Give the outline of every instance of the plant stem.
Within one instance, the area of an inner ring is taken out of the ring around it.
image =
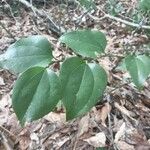
[[[107,57],[114,57],[121,58],[125,58],[125,56],[124,55],[120,55],[108,53],[104,53],[104,54],[99,56],[98,58]]]
[[[98,17],[94,16],[93,16],[89,14],[90,17],[97,21],[101,21],[101,20],[106,18],[119,22],[132,27],[140,29],[150,30],[150,26],[147,25],[137,24],[136,23],[125,20],[118,17],[116,17],[106,13],[101,7],[97,7],[97,9],[101,11],[104,15],[102,18],[102,19]]]

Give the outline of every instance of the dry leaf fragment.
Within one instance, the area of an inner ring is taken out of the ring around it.
[[[36,133],[34,133],[34,132],[30,134],[30,139],[34,141],[38,144],[39,144],[39,138]]]
[[[0,107],[2,110],[6,108],[5,107],[10,105],[10,100],[11,102],[10,98],[11,99],[9,94],[5,94],[7,95],[4,95],[0,101]]]
[[[116,101],[114,104],[114,105],[119,111],[130,118],[130,119],[135,120],[132,116],[133,116],[133,113],[125,108],[124,106],[120,106]]]
[[[100,109],[102,110],[98,111],[97,112],[95,119],[96,122],[100,122],[101,120],[102,126],[103,124],[106,128],[105,120],[107,119],[107,117],[111,110],[111,107],[109,103],[105,103],[105,105]]]
[[[133,145],[130,145],[123,141],[119,141],[118,140],[117,145],[119,149],[120,150],[135,150]]]
[[[9,94],[5,94],[7,95],[4,95],[0,101],[0,125],[2,125],[6,123],[7,123],[8,119],[9,119],[10,109],[7,107],[10,105],[9,101],[10,103],[10,98]]]
[[[20,136],[18,140],[19,142],[19,146],[21,150],[27,150],[29,146],[31,141],[29,137],[25,136]]]
[[[87,132],[89,128],[89,117],[90,119],[89,114],[85,115],[87,116],[82,117],[82,118],[79,123],[78,128],[77,138],[78,137],[79,137],[83,134]]]
[[[0,83],[1,87],[3,85],[5,85],[4,81],[2,77],[0,77]]]
[[[50,112],[49,114],[44,117],[44,119],[45,119],[50,122],[54,123],[57,122],[59,124],[64,124],[66,120],[65,113],[60,113]]]
[[[100,63],[105,70],[108,78],[108,82],[111,83],[112,79],[112,75],[110,73],[110,69],[111,71],[113,64],[112,66],[112,62],[108,59],[110,58],[105,58],[107,57],[104,58],[100,60],[99,59]]]
[[[61,149],[61,148],[66,142],[70,140],[70,137],[67,137],[63,139],[58,142],[57,143],[57,149]]]
[[[4,146],[6,150],[13,150],[14,144],[14,142],[7,138],[9,137],[5,136],[4,132],[3,134],[2,132],[1,137],[2,138],[1,141]]]
[[[114,142],[117,143],[122,136],[124,135],[125,131],[125,123],[124,121],[120,128],[118,132],[116,133]]]
[[[95,147],[105,147],[106,139],[106,137],[104,133],[102,132],[101,132],[97,134],[96,135],[89,138],[88,139],[84,139],[84,141],[88,142],[89,144]]]
[[[0,126],[2,126],[7,123],[8,118],[9,114],[9,111],[4,111],[6,112],[0,112]]]
[[[135,146],[135,150],[150,150],[150,145],[148,144],[140,144]]]
[[[127,143],[134,145],[143,144],[147,142],[145,134],[141,129],[135,128],[133,126],[129,125],[128,128],[126,125],[125,135],[126,135],[125,139]]]

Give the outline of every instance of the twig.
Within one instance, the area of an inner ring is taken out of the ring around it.
[[[8,7],[13,19],[14,19],[17,24],[17,21],[14,16],[11,6],[8,4],[6,0],[4,0],[4,2]]]
[[[108,18],[112,20],[114,20],[118,22],[120,22],[129,26],[138,28],[139,29],[143,29],[150,30],[150,26],[140,24],[136,24],[136,23],[121,19],[122,18],[116,17],[106,13],[104,10],[99,7],[96,8],[101,11],[104,15],[102,18],[99,18],[95,16],[93,16],[89,14],[88,14],[92,19],[97,20],[99,21],[103,19]]]
[[[111,138],[111,143],[113,146],[114,150],[117,150],[117,148],[114,142],[113,134],[111,122],[110,113],[109,111],[108,116],[108,126]],[[107,102],[110,103],[110,96],[107,97]]]
[[[120,55],[109,53],[105,53],[99,56],[98,57],[98,58],[107,57],[111,57],[124,58],[125,56],[124,55]]]
[[[138,24],[131,22],[130,22],[126,20],[124,20],[120,18],[114,16],[108,15],[110,14],[105,14],[105,17],[108,18],[109,18],[118,22],[120,22],[130,26],[135,27],[141,29],[145,29],[150,30],[150,26]]]
[[[3,132],[9,137],[13,140],[15,141],[16,140],[16,136],[13,134],[8,130],[2,126],[0,126],[0,132],[2,133]]]
[[[117,90],[127,85],[128,85],[128,83],[124,83],[122,84],[117,87],[116,87],[108,92],[108,93],[112,93]]]
[[[42,10],[39,10],[27,1],[25,0],[19,0],[19,2],[20,2],[25,5],[25,6],[29,8],[34,12],[38,14],[39,14],[40,17],[46,17],[48,19],[50,26],[50,30],[58,35],[60,35],[65,32],[65,29],[63,28],[60,29],[59,26],[56,25],[53,21],[49,15],[47,15],[47,14],[44,10],[40,11]]]
[[[2,142],[6,150],[13,150],[13,147],[9,142],[4,134],[2,132],[1,136],[2,138]]]
[[[79,17],[76,21],[75,24],[76,26],[80,24],[82,21],[83,17],[87,15],[91,10],[92,9],[89,9],[86,11],[80,16]]]
[[[136,118],[135,120],[132,116],[133,116],[132,113],[134,112],[131,112],[124,107],[125,106],[120,106],[116,101],[114,104],[115,108],[116,108],[124,115],[131,119],[131,120],[136,122]]]

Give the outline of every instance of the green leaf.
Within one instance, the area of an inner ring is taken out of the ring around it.
[[[101,148],[96,148],[96,150],[106,150],[106,148],[104,147],[99,147]]]
[[[96,6],[92,0],[78,0],[81,6],[82,6],[89,10],[90,9],[95,9],[96,7]]]
[[[88,100],[88,101],[78,114],[78,115],[83,114],[89,111],[102,97],[107,85],[107,75],[104,69],[97,64],[91,63],[89,64],[88,64],[92,72],[94,79],[94,85],[92,91],[92,93]]]
[[[127,70],[128,70],[135,85],[140,89],[143,87],[145,81],[148,77],[150,73],[150,57],[145,55],[129,55],[125,58],[125,62]]]
[[[105,35],[101,32],[100,31],[82,30],[76,30],[78,31],[73,31],[65,34],[61,36],[59,40],[63,43],[64,43],[68,46],[75,52],[85,57],[90,57],[94,58],[99,54],[103,53],[105,49],[107,43]]]
[[[84,114],[92,108],[96,103],[102,95],[106,86],[107,80],[106,74],[104,70],[98,65],[94,64],[90,64],[88,65],[83,62],[78,57],[74,57],[66,60],[62,65],[60,73],[60,79],[62,84],[63,92],[63,98],[62,100],[65,106],[67,119],[68,120],[72,119],[76,117]]]
[[[150,10],[150,0],[140,0],[140,1],[139,5],[142,10],[146,11]]]
[[[125,59],[122,59],[120,63],[119,61],[118,67],[117,65],[116,70],[126,72],[127,71],[125,61]]]
[[[0,55],[0,65],[1,67],[12,71],[16,73],[18,73],[22,72],[31,67],[36,66],[46,67],[51,61],[52,57],[52,49],[50,44],[48,40],[45,38],[41,36],[31,36],[27,38],[23,38],[19,40],[8,48],[8,49],[5,54]]]
[[[29,122],[33,120],[36,120],[42,117],[47,114],[54,109],[56,105],[61,98],[61,85],[59,79],[53,71],[46,69],[42,67],[32,67],[34,68],[30,68],[23,73],[16,82],[13,91],[12,102],[13,108],[16,114],[22,125],[24,125],[25,122]]]
[[[62,86],[62,87],[66,87],[67,83],[69,77],[71,72],[80,66],[81,65],[86,63],[80,58],[78,57],[72,57],[67,59],[63,62],[63,63],[60,70],[60,78]],[[64,94],[65,89],[63,88],[62,89]]]

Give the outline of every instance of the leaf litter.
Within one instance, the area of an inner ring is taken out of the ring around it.
[[[43,118],[30,124],[28,124],[23,128],[20,126],[14,113],[11,104],[11,92],[16,76],[7,71],[0,69],[0,149],[18,149],[22,150],[43,149],[63,149],[68,150],[75,149],[79,150],[86,149],[93,150],[99,147],[104,147],[108,149],[133,150],[137,150],[150,149],[150,94],[150,80],[147,81],[146,88],[141,92],[137,91],[132,84],[123,84],[128,79],[128,75],[119,71],[117,72],[112,72],[112,70],[115,66],[115,62],[119,61],[114,58],[109,59],[103,58],[98,62],[103,64],[109,75],[109,84],[105,94],[103,100],[96,105],[89,113],[82,118],[78,118],[69,122],[66,122],[64,109],[50,113]],[[40,2],[34,3],[39,9],[43,9],[59,24],[66,29],[73,30],[76,26],[83,28],[91,27],[92,28],[97,28],[105,32],[109,40],[106,50],[111,53],[119,54],[123,54],[125,49],[136,49],[143,50],[140,45],[145,44],[150,40],[144,32],[141,32],[134,34],[120,23],[114,22],[106,19],[99,22],[94,21],[94,20],[86,14],[78,25],[73,22],[78,21],[78,20],[85,10],[74,5],[70,5],[68,10],[66,9],[69,5],[56,2],[47,4],[46,7],[43,6],[44,2]],[[3,24],[17,40],[21,37],[37,34],[42,34],[52,41],[53,45],[57,50],[55,54],[59,60],[60,59],[73,54],[66,48],[62,49],[61,45],[57,44],[57,36],[51,32],[48,22],[41,19],[31,11],[22,6],[15,12],[17,17],[12,16],[7,10],[6,3],[2,3],[3,11],[8,13],[0,13],[0,19]],[[1,26],[0,29],[0,53],[1,55],[14,40]],[[105,6],[105,1],[96,1],[98,5]],[[101,17],[101,13],[95,12],[98,17]],[[129,3],[126,3],[128,11],[130,8]],[[7,1],[11,7],[12,2]],[[56,70],[60,67],[57,65]]]

